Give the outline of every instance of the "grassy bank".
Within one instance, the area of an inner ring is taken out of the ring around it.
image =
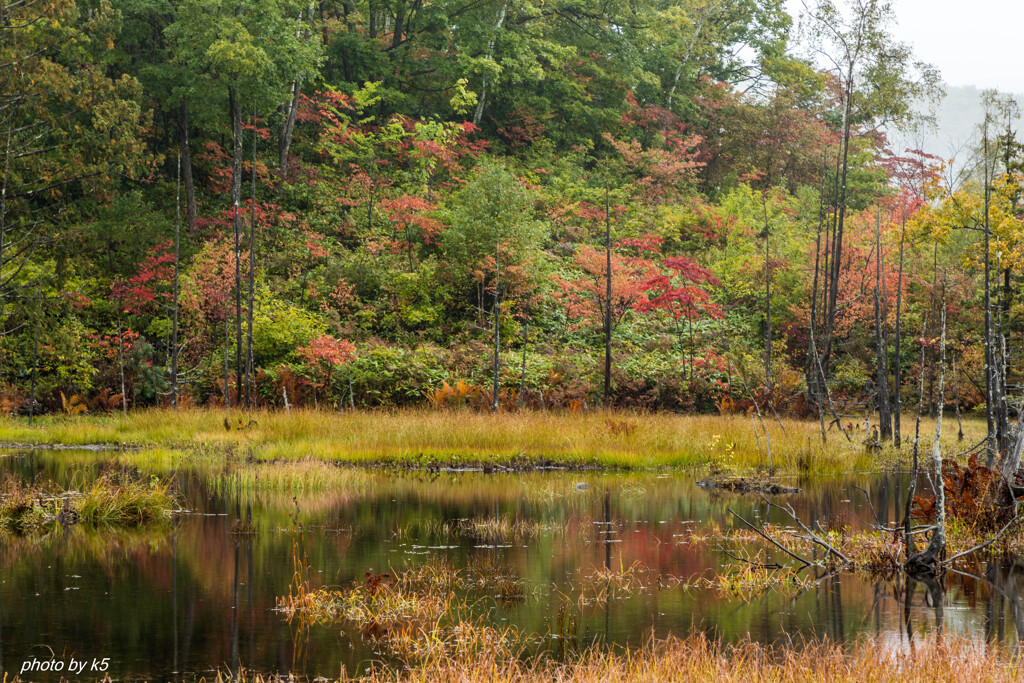
[[[595,411],[576,414],[527,412],[494,414],[465,411],[332,412],[309,410],[282,412],[190,409],[136,411],[124,416],[42,417],[32,427],[22,418],[0,419],[0,443],[82,445],[105,444],[187,448],[219,452],[229,450],[259,459],[280,460],[326,459],[361,464],[432,465],[524,465],[549,464],[627,468],[719,466],[744,472],[767,467],[769,438],[773,464],[779,471],[827,473],[882,469],[905,457],[909,449],[866,449],[863,430],[855,429],[850,442],[834,428],[828,434],[828,442],[822,444],[818,422],[793,420],[766,421],[767,435],[755,433],[754,421],[748,416],[693,416]],[[953,454],[979,441],[985,426],[979,421],[965,421],[965,440],[957,442],[955,426],[947,420],[946,451]],[[930,422],[924,425],[922,435],[931,438]]]

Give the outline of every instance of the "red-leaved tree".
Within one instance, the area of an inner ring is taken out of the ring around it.
[[[345,339],[337,339],[328,335],[320,335],[312,340],[309,344],[298,349],[298,355],[307,366],[313,376],[314,402],[316,398],[316,389],[323,386],[325,395],[329,394],[335,368],[349,364],[353,360],[355,353],[355,345]]]
[[[719,282],[712,273],[685,256],[678,255],[663,259],[660,265],[668,271],[661,271],[646,280],[643,285],[648,294],[647,298],[639,302],[635,307],[641,311],[665,311],[676,321],[686,319],[688,323],[689,341],[688,357],[689,371],[689,380],[693,380],[695,350],[694,345],[693,323],[697,318],[706,317],[719,320],[724,316],[721,308],[711,300],[711,296],[701,285],[715,285]]]

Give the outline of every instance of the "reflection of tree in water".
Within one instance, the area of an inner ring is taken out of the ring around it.
[[[971,575],[963,577],[965,581],[970,580],[988,588],[989,598],[985,606],[985,641],[994,644],[1005,644],[1008,636],[1006,618],[1008,612],[1014,631],[1014,649],[1019,651],[1024,637],[1024,606],[1020,594],[1020,580],[1024,571],[1024,563],[1015,557],[998,560],[989,560],[982,575]]]
[[[944,633],[947,627],[946,602],[955,594],[966,596],[968,605],[973,608],[983,601],[984,629],[984,641],[993,646],[1011,645],[1015,651],[1020,652],[1024,643],[1024,601],[1021,597],[1020,581],[1024,576],[1024,563],[1015,557],[990,559],[976,572],[950,568],[943,575],[906,576],[902,591],[902,617],[899,628],[912,649],[915,644],[915,633],[920,630],[930,630],[938,634]],[[915,624],[915,603],[920,593],[920,603],[932,617],[931,621],[922,616],[922,623]]]

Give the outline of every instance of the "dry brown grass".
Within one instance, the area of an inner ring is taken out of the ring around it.
[[[550,660],[509,657],[506,647],[474,648],[468,656],[464,649],[452,654],[448,649],[437,649],[407,668],[395,669],[378,664],[359,680],[366,683],[409,682],[477,683],[487,681],[502,681],[512,683],[624,683],[629,682],[802,683],[810,681],[825,683],[919,683],[941,681],[952,683],[1000,683],[1020,680],[1024,670],[1003,653],[987,649],[985,645],[962,637],[933,637],[919,640],[913,645],[879,639],[845,647],[819,642],[802,647],[772,647],[749,643],[724,646],[698,633],[687,638],[653,641],[638,649],[616,652],[596,648],[561,664]],[[217,674],[216,683],[279,683],[289,678],[258,676],[243,672],[237,675]]]

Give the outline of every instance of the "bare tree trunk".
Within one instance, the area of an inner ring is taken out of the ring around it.
[[[291,97],[286,107],[285,116],[279,130],[278,144],[280,183],[282,188],[287,175],[287,166],[290,148],[293,137],[298,106],[301,94],[302,83],[301,79],[294,79],[290,85]],[[307,17],[307,24],[304,34],[306,40],[310,39],[314,18],[314,9],[311,1],[308,8]],[[300,22],[303,16],[300,10],[298,17]],[[299,38],[299,31],[296,31],[296,38]],[[321,2],[321,13],[324,8]]]
[[[501,28],[506,17],[507,9],[507,3],[504,3],[500,11],[494,27],[494,34],[488,42],[487,54],[486,58],[490,61],[493,57],[493,51],[497,33]],[[488,88],[488,83],[486,75],[483,76],[481,87],[481,92],[474,115],[473,120],[473,125],[479,125],[484,110]]]
[[[994,366],[993,329],[991,311],[991,269],[990,265],[991,253],[990,245],[991,237],[989,213],[990,195],[988,128],[990,115],[986,114],[984,126],[983,148],[984,152],[984,300],[984,343],[985,365],[987,438],[986,467],[993,468],[998,450],[996,436],[994,383],[995,385]]]
[[[179,161],[180,167],[179,172],[183,174],[186,199],[186,208],[185,223],[190,231],[194,228],[197,215],[197,209],[190,147],[187,102],[183,101],[179,107]]]
[[[675,72],[673,82],[666,99],[666,107],[671,109],[675,95],[683,70],[690,59],[697,42],[705,24],[714,12],[717,3],[713,1],[708,3],[704,11],[700,16],[686,51]]]
[[[37,279],[37,303],[34,328],[33,349],[33,359],[30,389],[30,403],[29,424],[32,425],[34,421],[35,408],[36,402],[36,387],[38,371],[39,331],[41,315],[42,315],[42,303],[41,284]]]
[[[945,552],[946,542],[944,485],[942,476],[943,460],[941,441],[942,416],[944,404],[945,351],[946,347],[945,294],[945,278],[943,278],[943,293],[942,297],[939,371],[935,434],[932,447],[932,470],[933,486],[936,499],[935,507],[936,511],[934,526],[929,543],[924,552],[909,559],[907,564],[914,569],[932,569]]]
[[[824,378],[829,376],[835,322],[837,311],[843,239],[847,197],[847,180],[849,164],[848,158],[851,137],[853,92],[854,86],[852,68],[847,77],[845,92],[845,103],[843,117],[843,139],[841,169],[839,181],[836,224],[832,252],[831,275],[825,322],[825,335],[821,357]]]
[[[500,350],[500,329],[499,325],[500,315],[499,301],[500,283],[500,241],[496,239],[495,252],[495,263],[496,271],[494,305],[494,347],[493,370],[492,410],[496,412],[499,407],[499,396]]]
[[[519,396],[519,407],[521,408],[525,407],[525,382],[526,368],[527,342],[529,330],[529,318],[525,322],[525,328],[523,336],[523,344],[521,364],[521,372]]]
[[[301,80],[294,80],[291,86],[291,99],[279,131],[279,157],[278,166],[282,185],[287,175],[287,166],[290,149],[293,137],[299,101],[301,93]]]
[[[929,416],[934,416],[935,410],[935,393],[936,366],[933,360],[929,366],[930,370],[928,376],[928,412]],[[930,315],[933,320],[937,319],[935,312],[936,302],[937,272],[937,252],[938,244],[936,243],[933,248],[933,286],[931,294],[930,309]],[[934,351],[930,351],[930,355],[934,355]]]
[[[829,424],[835,424],[843,434],[849,443],[851,440],[850,436],[839,417],[832,402],[827,380],[825,377],[820,358],[818,355],[813,323],[810,328],[810,347],[812,355],[812,362],[818,374],[818,381],[820,381],[826,403],[832,417],[832,422]],[[824,425],[822,423],[822,437],[823,443],[826,441]]]
[[[605,238],[606,264],[606,288],[604,324],[605,348],[604,386],[603,393],[605,406],[610,406],[611,396],[611,345],[612,315],[611,311],[612,301],[612,280],[610,222],[609,197],[609,188],[606,180],[605,197],[606,231]]]
[[[1021,465],[1022,453],[1024,450],[1024,414],[1018,416],[1018,420],[1011,443],[1002,461],[1000,469],[1004,483],[1008,486],[1013,487],[1016,479],[1016,475]],[[1010,498],[1012,501],[1013,497],[1011,494]]]
[[[999,329],[1000,349],[1000,400],[998,404],[997,425],[997,431],[1000,451],[1005,451],[1010,445],[1010,434],[1007,395],[1007,376],[1009,369],[1008,351],[1006,344],[1006,327],[1011,322],[1012,289],[1010,285],[1010,268],[1005,268],[1004,273],[1001,301]]]
[[[896,317],[894,335],[894,351],[895,355],[893,396],[894,406],[894,444],[898,449],[901,445],[901,413],[902,409],[901,392],[901,343],[902,303],[903,293],[902,289],[903,279],[906,217],[906,208],[904,204],[902,211],[899,256],[899,262],[897,290]]]
[[[122,399],[122,405],[124,417],[127,418],[127,406],[124,361],[123,332],[120,316],[120,312],[123,304],[119,302],[117,333],[118,331],[118,354],[119,360],[120,380]]]
[[[997,312],[994,322],[993,356],[994,360],[993,386],[994,412],[997,451],[1000,455],[1000,463],[1005,456],[1009,443],[1009,432],[1007,415],[1006,394],[1007,351],[1004,330],[1004,311],[1002,297],[1002,291],[998,284],[998,270],[995,274],[996,280],[996,299],[994,308]]]
[[[226,315],[225,320],[224,363],[224,384],[223,399],[225,407],[230,407],[230,382],[229,359],[230,325],[229,319]]]
[[[231,186],[231,199],[233,207],[233,227],[235,266],[235,311],[236,345],[235,353],[236,385],[239,395],[242,390],[243,382],[241,305],[240,240],[241,227],[239,218],[243,155],[243,145],[240,104],[237,89],[232,85],[229,89],[229,102],[232,128],[233,148],[233,170]]]
[[[245,395],[246,408],[251,408],[254,402],[253,391],[253,325],[254,303],[254,283],[256,264],[255,252],[256,228],[256,174],[257,152],[256,114],[254,107],[253,116],[253,142],[251,180],[251,193],[248,272],[248,310],[247,321],[245,378],[246,376]]]
[[[879,438],[881,442],[889,441],[892,437],[892,428],[888,387],[888,357],[884,332],[885,320],[882,309],[883,285],[881,270],[881,245],[879,217],[876,212],[876,284],[874,294],[875,329],[876,351],[876,381],[877,403],[879,418]]]
[[[822,230],[825,216],[824,201],[826,186],[826,174],[823,170],[822,177],[822,183],[819,196],[819,212],[815,246],[815,257],[810,310],[810,336],[807,355],[806,382],[808,399],[814,402],[818,407],[819,418],[822,423],[822,438],[824,444],[826,440],[823,417],[823,407],[821,403],[821,391],[817,384],[818,372],[817,364],[814,360],[817,354],[811,352],[814,345],[814,330],[817,323],[817,312]],[[823,160],[823,169],[827,167],[827,155]]]
[[[695,372],[695,341],[693,325],[693,314],[691,310],[688,310],[687,321],[688,319],[688,341],[689,343],[687,352],[689,368],[688,371],[688,383],[692,390]]]
[[[0,179],[0,315],[3,315],[6,310],[3,286],[3,274],[5,242],[5,236],[7,228],[7,197],[10,169],[11,149],[12,133],[8,131],[6,137],[3,175]]]
[[[770,401],[772,394],[771,373],[772,341],[771,314],[771,279],[770,256],[770,229],[765,196],[762,192],[762,202],[764,217],[765,243],[765,311],[766,324],[765,357],[765,388]]]
[[[171,401],[172,407],[177,408],[178,404],[178,369],[179,351],[178,336],[179,314],[179,277],[180,255],[181,207],[180,197],[181,183],[181,157],[179,154],[176,193],[176,209],[174,257],[173,294],[173,312],[171,350]]]
[[[961,418],[960,407],[960,401],[956,368],[956,354],[954,349],[954,351],[951,358],[954,390],[955,412],[958,426],[958,441],[962,441],[964,437]]]
[[[927,319],[922,320],[921,335],[922,340],[920,358],[919,398],[918,402],[914,438],[912,450],[912,471],[904,515],[904,531],[907,562],[916,554],[916,548],[911,531],[911,520],[910,516],[919,470],[919,452],[921,419],[923,410],[925,377],[924,370],[926,359],[925,349],[926,345],[924,341],[927,324]]]

